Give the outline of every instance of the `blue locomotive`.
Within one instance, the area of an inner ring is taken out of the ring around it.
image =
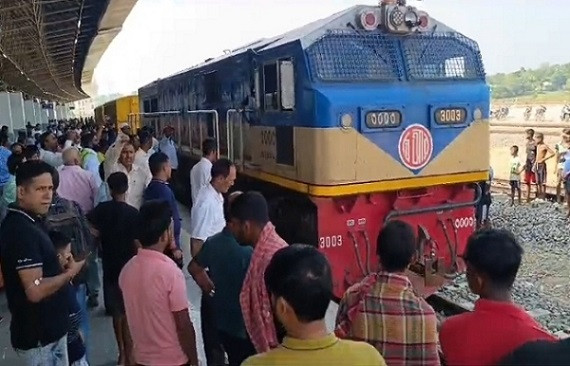
[[[181,162],[177,193],[189,202],[189,170],[200,158],[200,143],[208,136],[218,140],[219,154],[234,161],[238,168],[238,190],[256,189],[264,193],[271,203],[272,219],[281,235],[289,242],[305,242],[319,247],[329,259],[334,271],[335,295],[340,297],[347,287],[376,268],[375,242],[379,229],[386,220],[399,218],[418,227],[418,261],[413,267],[413,282],[426,294],[461,270],[463,265],[460,259],[467,238],[474,230],[474,206],[482,194],[475,183],[487,180],[489,163],[489,110],[490,94],[479,49],[475,42],[402,1],[385,1],[377,6],[355,6],[282,35],[257,41],[164,79],[157,80],[139,90],[142,121],[160,131],[167,124],[175,127]]]

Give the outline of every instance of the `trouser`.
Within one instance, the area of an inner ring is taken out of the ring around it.
[[[86,275],[87,295],[90,297],[97,297],[99,293],[100,287],[101,285],[99,277],[99,269],[97,261],[97,257],[96,253],[92,253],[92,254],[88,256],[86,266]]]
[[[256,354],[256,351],[253,345],[249,339],[238,338],[228,334],[227,332],[219,331],[218,333],[222,341],[223,346],[228,356],[229,366],[237,366],[241,365],[244,360],[251,356]]]
[[[201,313],[201,324],[204,347],[208,366],[212,366],[225,365],[225,359],[224,350],[218,336],[215,321],[215,315],[213,309],[212,299],[208,294],[202,293],[201,306],[200,315]]]
[[[89,366],[86,355],[80,359],[72,363],[71,366]]]
[[[27,350],[16,350],[19,356],[23,359],[26,366],[43,366],[47,365],[52,366],[69,366],[67,344],[67,335],[66,335],[57,341],[42,347],[35,348]]]
[[[76,296],[82,315],[79,327],[80,330],[83,335],[83,341],[85,346],[86,352],[85,356],[88,360],[89,350],[89,338],[90,332],[89,319],[87,305],[87,286],[84,284],[80,284],[76,286]]]

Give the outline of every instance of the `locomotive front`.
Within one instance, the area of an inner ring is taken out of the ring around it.
[[[474,210],[482,194],[476,183],[488,180],[489,158],[489,129],[488,122],[490,91],[486,81],[480,53],[476,43],[418,10],[400,2],[390,1],[375,7],[361,7],[356,14],[355,27],[328,29],[304,50],[312,84],[311,90],[315,119],[315,126],[295,128],[296,149],[311,162],[313,169],[303,180],[315,185],[311,199],[317,209],[318,245],[332,263],[335,281],[335,295],[340,297],[348,287],[377,268],[376,238],[382,225],[389,220],[403,220],[417,227],[419,239],[417,261],[411,268],[410,276],[417,290],[427,295],[463,270],[462,255],[468,237],[475,229]]]

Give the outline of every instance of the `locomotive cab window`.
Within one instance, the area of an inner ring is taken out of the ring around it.
[[[204,75],[204,79],[205,93],[206,103],[216,103],[221,101],[221,87],[217,72],[211,72]]]
[[[291,59],[286,59],[276,62],[263,65],[263,92],[261,93],[263,101],[263,109],[266,111],[290,111],[294,110],[295,104],[295,85],[294,64]]]

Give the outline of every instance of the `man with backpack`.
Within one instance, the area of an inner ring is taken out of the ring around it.
[[[73,283],[76,287],[77,299],[83,313],[87,313],[87,282],[95,283],[90,290],[92,294],[96,291],[97,296],[100,285],[99,281],[97,265],[95,261],[90,261],[88,257],[92,256],[94,252],[94,241],[90,231],[88,223],[79,205],[73,201],[63,198],[57,194],[57,190],[60,180],[59,174],[56,169],[52,169],[53,191],[53,195],[52,204],[45,219],[45,225],[49,231],[57,231],[62,233],[71,239],[71,250],[75,260],[80,261],[87,258],[86,265],[78,275],[74,279]],[[80,328],[85,338],[85,346],[88,347],[89,324],[88,317],[83,317]],[[93,265],[96,268],[88,268]]]

